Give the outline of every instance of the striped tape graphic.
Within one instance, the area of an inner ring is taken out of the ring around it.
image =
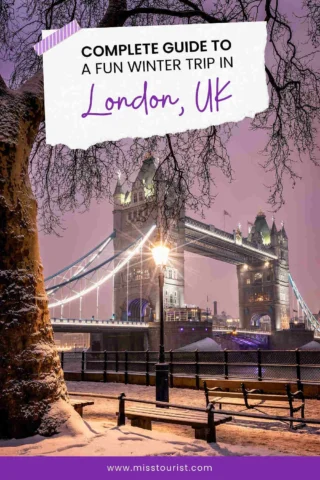
[[[37,43],[33,47],[38,55],[41,55],[52,48],[65,40],[79,31],[81,28],[75,19],[73,21],[63,27]]]

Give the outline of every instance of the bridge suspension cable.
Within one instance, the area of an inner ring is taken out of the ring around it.
[[[303,313],[304,313],[307,320],[308,324],[311,328],[312,329],[318,332],[320,332],[320,323],[315,317],[310,310],[307,305],[304,301],[292,277],[290,273],[289,274],[289,281],[292,287],[295,296],[300,306]]]
[[[46,283],[53,279],[61,276],[68,271],[76,268],[81,269],[76,272],[75,276],[80,273],[80,272],[89,267],[89,266],[95,259],[99,257],[110,242],[115,236],[115,232],[112,232],[110,235],[94,248],[78,259],[74,262],[48,277],[44,279],[45,283]],[[81,264],[84,260],[85,262],[90,255],[91,257],[88,262],[83,266]]]
[[[66,304],[78,299],[82,302],[83,297],[93,291],[98,290],[100,286],[106,282],[125,266],[129,263],[132,258],[137,254],[150,237],[156,227],[154,224],[143,237],[140,237],[122,251],[110,257],[96,266],[92,267],[93,262],[96,261],[102,252],[114,237],[114,233],[110,235],[107,239],[83,257],[69,266],[60,271],[56,274],[49,277],[45,280],[50,281],[55,280],[53,285],[46,287],[47,293],[54,296],[49,304],[49,308],[62,307]],[[60,290],[61,294],[64,287],[68,289],[67,295],[62,298],[58,299],[56,295]],[[113,269],[109,270],[111,263],[120,256],[120,261]],[[77,272],[70,275],[71,268],[75,266],[78,266]],[[83,289],[81,285],[81,279],[85,279],[86,286]],[[126,254],[125,258],[121,260],[122,254]],[[56,283],[57,277],[61,283]],[[65,274],[68,270],[69,278]],[[80,284],[79,290],[77,292],[77,286]],[[79,264],[85,260],[84,265]],[[93,253],[94,257],[90,257]],[[65,275],[61,276],[62,272]],[[92,268],[88,269],[90,265]]]

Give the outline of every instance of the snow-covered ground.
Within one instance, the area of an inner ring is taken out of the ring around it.
[[[94,398],[95,405],[84,408],[84,423],[77,414],[73,414],[59,435],[49,438],[37,436],[22,440],[0,441],[0,455],[104,456],[189,455],[213,456],[252,455],[262,456],[279,455],[320,455],[320,427],[306,427],[297,431],[289,431],[287,426],[281,423],[262,421],[251,421],[239,418],[230,423],[217,427],[217,444],[208,444],[204,441],[194,439],[194,432],[192,428],[183,426],[154,423],[152,431],[131,427],[129,421],[125,427],[117,428],[116,421],[117,401]],[[153,400],[155,396],[154,387],[108,383],[76,382],[68,382],[68,392],[88,392],[115,395],[125,392],[127,396]],[[181,389],[170,389],[170,401],[176,403],[204,407],[204,392]],[[320,402],[315,400],[307,400],[307,416],[320,419]]]

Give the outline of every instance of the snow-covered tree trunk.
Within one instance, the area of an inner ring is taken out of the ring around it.
[[[43,269],[40,258],[37,225],[37,203],[33,194],[28,174],[29,158],[40,124],[44,119],[43,74],[39,71],[16,91],[9,90],[0,75],[0,437],[15,438],[30,436],[35,434],[50,435],[56,432],[60,424],[66,422],[70,416],[77,415],[68,403],[68,398],[58,354],[53,339],[53,332],[49,317],[48,304],[44,284]],[[122,26],[126,17],[120,13],[127,8],[126,0],[110,0],[106,13],[98,26],[103,27]],[[59,408],[52,408],[55,403]]]
[[[57,351],[54,344],[43,277],[43,269],[40,258],[37,225],[37,204],[32,191],[28,174],[28,159],[43,113],[42,75],[40,74],[18,91],[9,91],[0,77],[0,221],[0,437],[22,437],[40,433],[47,435],[54,433],[57,426],[55,421],[47,421],[50,405],[60,398],[67,398],[65,385]]]

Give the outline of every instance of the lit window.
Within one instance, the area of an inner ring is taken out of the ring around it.
[[[256,273],[254,276],[254,283],[257,284],[261,284],[262,282],[262,274],[260,273]]]
[[[246,281],[247,284],[250,284],[251,282],[252,281],[248,278]]]

